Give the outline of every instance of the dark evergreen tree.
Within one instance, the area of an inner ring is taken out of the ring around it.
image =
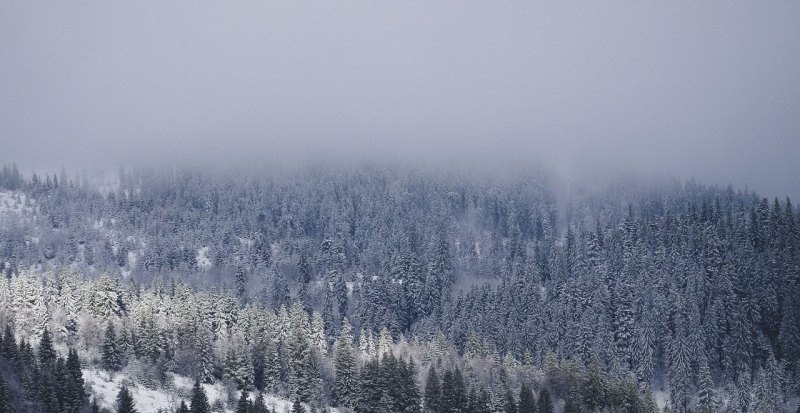
[[[424,409],[426,413],[442,413],[442,401],[441,388],[435,368],[431,365],[429,369],[425,384],[424,395]]]
[[[48,329],[45,329],[40,340],[38,352],[39,360],[40,364],[45,365],[50,365],[54,363],[56,359],[57,355],[53,345],[51,334],[50,334]]]
[[[380,410],[380,403],[383,396],[383,389],[381,385],[381,375],[380,366],[377,360],[368,360],[362,367],[360,373],[360,390],[358,394],[358,402],[356,406],[356,412],[363,413],[376,412]]]
[[[304,408],[299,400],[300,399],[295,399],[292,406],[291,413],[305,413],[305,409]]]
[[[539,395],[537,413],[554,413],[554,408],[553,403],[551,399],[550,393],[546,388],[542,388]]]
[[[516,413],[518,412],[516,402],[512,393],[510,389],[506,391],[504,407],[504,412],[507,413]]]
[[[520,390],[518,413],[536,413],[536,401],[533,392],[530,387],[523,383]]]
[[[11,361],[17,360],[18,356],[18,345],[13,331],[10,324],[6,323],[5,330],[2,341],[2,353],[5,358]]]
[[[104,369],[112,371],[118,371],[121,367],[121,356],[118,347],[118,341],[113,323],[109,322],[106,329],[104,339],[102,350],[102,365]]]
[[[247,393],[245,391],[241,391],[240,396],[238,400],[236,409],[235,413],[250,413],[252,405],[251,404],[247,397]]]
[[[211,409],[207,396],[199,380],[196,380],[192,392],[192,397],[190,403],[190,413],[210,413]]]
[[[179,406],[176,411],[176,413],[191,413],[189,408],[185,402],[185,401],[182,400]]]
[[[118,393],[116,402],[117,404],[117,413],[137,413],[132,396],[126,386],[122,386],[122,387]]]
[[[64,372],[65,382],[61,390],[64,394],[63,401],[64,410],[77,412],[81,410],[85,404],[87,396],[84,387],[84,383],[83,374],[81,368],[81,364],[76,350],[70,349],[68,352],[68,356],[64,365]]]
[[[253,403],[253,413],[269,413],[268,409],[265,402],[263,393],[259,392],[256,398]]]
[[[467,407],[467,397],[465,385],[460,371],[457,367],[452,370],[448,370],[444,375],[442,381],[442,397],[441,408],[443,413],[459,413],[464,411]]]
[[[11,413],[14,411],[11,398],[6,381],[3,375],[4,374],[0,374],[0,413]]]
[[[334,394],[337,405],[350,409],[354,409],[357,399],[358,374],[352,346],[352,334],[349,322],[345,319],[343,323],[342,332],[336,345],[335,362]]]

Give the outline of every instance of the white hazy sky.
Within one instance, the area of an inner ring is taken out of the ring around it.
[[[27,168],[177,161],[223,162],[262,159],[266,162],[291,162],[309,159],[421,159],[425,161],[494,164],[553,163],[568,175],[594,175],[625,170],[696,178],[704,182],[747,186],[769,196],[800,195],[800,1],[565,2],[561,1],[169,1],[0,1],[0,162],[15,162]]]

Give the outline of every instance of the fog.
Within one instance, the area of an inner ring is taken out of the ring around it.
[[[756,190],[765,195],[800,198],[800,2],[690,1],[650,2],[549,2],[485,1],[223,2],[7,1],[0,3],[0,162],[15,162],[23,168],[83,168],[124,164],[189,162],[212,165],[254,162],[288,164],[322,160],[422,161],[430,164],[492,166],[547,164],[569,178],[608,176],[625,172],[669,176]]]

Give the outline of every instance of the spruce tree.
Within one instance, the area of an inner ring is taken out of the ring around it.
[[[120,355],[120,351],[119,353],[117,338],[113,323],[109,322],[105,332],[104,340],[102,350],[102,365],[104,369],[111,371],[117,371],[121,368]]]
[[[9,413],[13,412],[13,409],[7,385],[3,374],[0,374],[0,413]]]
[[[189,407],[186,405],[185,401],[182,400],[179,406],[176,411],[176,413],[190,413]]]
[[[199,380],[196,380],[193,388],[192,397],[190,403],[190,413],[210,413],[210,407],[208,399],[206,394]]]
[[[251,404],[247,397],[246,391],[240,391],[240,397],[237,404],[236,413],[250,413],[251,409]]]
[[[516,413],[518,412],[516,403],[513,395],[510,389],[506,391],[506,392],[504,408],[504,412],[507,413]]]
[[[79,358],[76,350],[70,348],[64,367],[67,380],[67,384],[65,388],[67,404],[72,411],[79,411],[84,405],[86,394],[84,387],[84,381]]]
[[[117,396],[117,413],[137,413],[132,396],[128,390],[127,386],[122,386]]]
[[[10,361],[15,361],[18,356],[18,345],[13,331],[9,323],[6,323],[4,335],[2,341],[2,354]]]
[[[433,365],[430,366],[426,380],[424,394],[424,409],[425,413],[442,413],[441,398],[441,389],[438,377],[435,369]]]
[[[299,399],[295,398],[295,399],[292,406],[291,413],[305,413],[305,409],[304,408],[301,404]]]
[[[445,374],[442,380],[442,403],[441,408],[443,413],[459,413],[464,411],[467,406],[467,399],[466,390],[460,370],[457,367],[452,370],[448,370]]]
[[[336,346],[334,390],[335,400],[338,406],[353,409],[356,403],[356,397],[358,379],[352,345],[352,335],[350,325],[345,317],[342,328],[342,332]]]
[[[259,392],[256,398],[253,403],[253,413],[269,413],[265,403],[264,396],[262,392]]]
[[[520,390],[518,413],[536,413],[536,401],[534,397],[533,392],[530,387],[523,383]]]
[[[50,334],[48,329],[44,329],[39,345],[38,353],[39,359],[40,364],[45,365],[50,365],[55,362],[57,355],[53,345],[51,334]]]
[[[539,396],[537,413],[554,413],[554,408],[549,391],[543,387]]]

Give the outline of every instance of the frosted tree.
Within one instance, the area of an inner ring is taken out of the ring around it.
[[[353,341],[351,328],[347,319],[345,318],[342,325],[342,331],[336,344],[335,349],[335,369],[334,392],[335,399],[338,405],[351,410],[354,409],[357,399],[358,373],[355,358],[353,354]]]
[[[392,336],[391,335],[385,326],[380,333],[380,337],[377,344],[377,350],[376,354],[378,358],[381,358],[390,352],[393,342]]]
[[[228,344],[223,362],[223,373],[224,377],[234,382],[240,391],[251,391],[253,382],[253,375],[252,366],[247,356],[246,347],[240,339],[235,338]]]
[[[325,331],[324,322],[320,313],[314,312],[312,317],[311,328],[311,337],[310,337],[312,344],[316,347],[319,354],[323,356],[326,356],[328,352],[328,343]]]
[[[698,376],[698,401],[697,405],[699,413],[711,413],[717,411],[717,407],[718,403],[714,384],[709,366],[705,357],[702,357],[700,361]]]
[[[106,329],[102,349],[102,365],[105,370],[116,371],[121,368],[121,356],[118,344],[116,332],[113,323],[109,322]]]
[[[286,347],[288,355],[288,374],[287,383],[290,397],[299,397],[304,403],[310,400],[308,392],[311,372],[308,363],[310,359],[312,351],[312,345],[309,336],[309,329],[307,319],[307,315],[299,303],[292,306],[290,318],[290,328],[289,335],[286,342]]]
[[[89,293],[89,299],[88,306],[92,315],[109,320],[118,320],[126,310],[120,285],[118,280],[103,274],[93,285]]]

